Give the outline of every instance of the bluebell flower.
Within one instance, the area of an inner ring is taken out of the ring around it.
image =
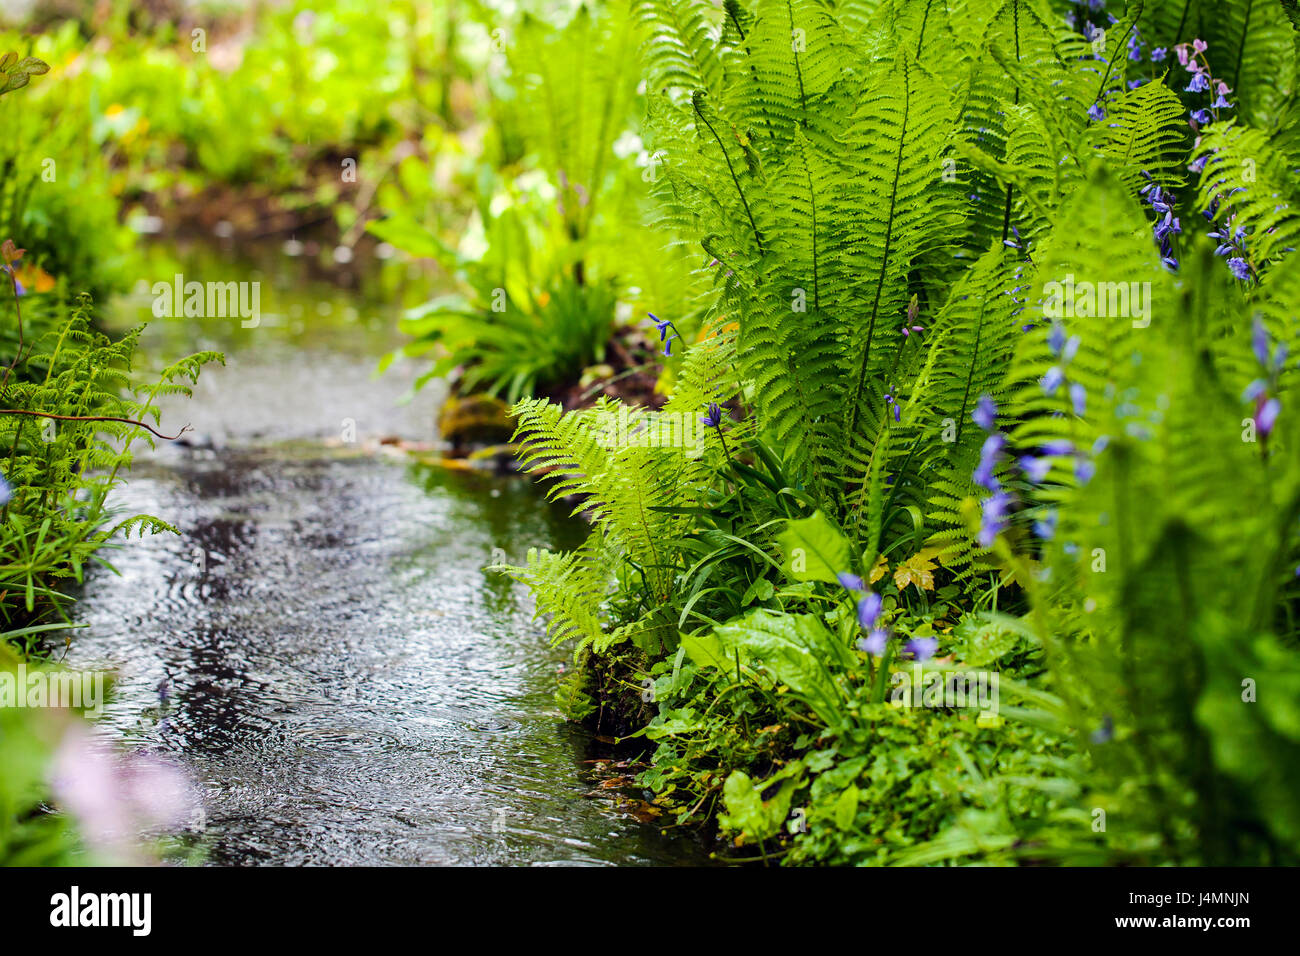
[[[1269,341],[1269,336],[1266,326],[1257,315],[1253,320],[1252,327],[1252,350],[1259,364],[1264,367],[1268,367],[1270,350]]]
[[[1062,350],[1061,357],[1063,364],[1069,364],[1074,358],[1080,346],[1080,338],[1077,336],[1071,336],[1066,342]]]
[[[647,313],[649,318],[653,321],[661,337],[661,342],[665,340],[668,330],[672,324],[671,320],[661,320],[653,313]]]
[[[1154,229],[1154,238],[1158,241],[1163,241],[1168,236],[1172,234],[1181,234],[1181,229],[1180,220],[1173,216],[1172,210],[1166,212],[1164,217],[1161,221],[1157,223]]]
[[[889,636],[888,632],[882,629],[874,629],[864,638],[859,641],[857,646],[863,651],[877,657],[884,656]]]
[[[1185,89],[1186,92],[1205,92],[1210,90],[1210,86],[1206,75],[1202,72],[1196,72],[1193,76],[1191,81]]]
[[[664,348],[662,354],[666,357],[671,357],[672,353],[671,350],[673,339],[674,341],[675,336],[670,336],[665,341]]]
[[[1108,435],[1100,435],[1094,442],[1090,451],[1094,457],[1100,455],[1108,446],[1110,440]]]
[[[860,591],[864,590],[864,585],[860,576],[847,572],[838,572],[837,578],[842,587],[851,591]]]
[[[998,492],[983,501],[981,508],[981,526],[978,536],[978,542],[981,547],[986,549],[991,548],[997,536],[1005,528],[1006,517],[1011,501],[1010,495],[1004,492]]]
[[[1041,484],[1050,472],[1052,465],[1050,460],[1029,455],[1025,455],[1018,460],[1018,464],[1030,482],[1034,484]]]
[[[1257,429],[1260,435],[1265,437],[1271,433],[1276,423],[1277,418],[1280,412],[1280,401],[1276,398],[1270,398],[1262,404],[1255,417]]]
[[[1227,263],[1232,274],[1238,279],[1244,281],[1250,277],[1250,266],[1242,257],[1233,257],[1228,259]]]
[[[1090,459],[1084,458],[1080,458],[1075,465],[1074,473],[1076,480],[1079,485],[1085,485],[1091,480],[1095,473],[1095,465]]]
[[[882,608],[882,597],[874,592],[867,592],[857,603],[857,613],[859,624],[865,629],[870,630],[875,627],[878,622]]]
[[[1005,444],[1005,437],[999,433],[993,433],[987,437],[982,447],[980,460],[972,479],[979,485],[990,491],[999,491],[1000,486],[994,474],[995,466]]]
[[[1082,417],[1085,413],[1086,409],[1086,388],[1080,383],[1076,382],[1069,385],[1069,395],[1075,415]]]
[[[1258,401],[1267,391],[1267,382],[1261,379],[1256,379],[1249,384],[1244,391],[1242,396],[1243,400],[1247,402]]]
[[[1213,115],[1206,109],[1202,108],[1197,110],[1191,111],[1190,116],[1198,125],[1203,126],[1213,123]]]
[[[931,637],[921,637],[909,640],[904,647],[905,652],[919,662],[929,660],[934,654],[938,647],[938,639]]]
[[[1054,536],[1058,522],[1058,513],[1054,508],[1045,512],[1042,518],[1034,522],[1032,526],[1035,535],[1043,540],[1051,540]]]
[[[994,473],[994,462],[981,460],[973,473],[973,481],[978,485],[992,492],[1000,490],[1000,484]]]
[[[12,498],[12,488],[7,481],[4,475],[0,473],[0,507],[6,505]]]
[[[720,406],[715,402],[710,402],[705,415],[700,417],[700,421],[707,426],[716,429],[720,427],[722,416],[722,411]]]
[[[995,424],[997,412],[997,406],[990,396],[986,394],[980,397],[972,414],[972,420],[985,431],[991,431]]]
[[[1229,109],[1233,108],[1233,104],[1228,101],[1223,94],[1219,94],[1215,101],[1211,104],[1214,109]]]
[[[1058,366],[1052,366],[1046,373],[1041,382],[1042,388],[1045,394],[1049,396],[1053,395],[1063,382],[1065,377],[1063,371]]]
[[[1092,121],[1099,121],[1104,119],[1106,115],[1105,110],[1101,103],[1098,101],[1088,108],[1087,114]]]
[[[1107,714],[1103,719],[1101,726],[1090,735],[1091,742],[1095,744],[1103,744],[1108,742],[1114,738],[1114,727],[1112,718]]]
[[[1043,452],[1048,455],[1061,456],[1072,455],[1075,451],[1075,447],[1071,441],[1063,439],[1056,439],[1044,443],[1042,447]]]
[[[1151,50],[1150,59],[1154,62],[1163,62],[1167,57],[1167,49],[1163,47],[1157,47]]]
[[[1058,322],[1054,322],[1049,332],[1047,341],[1053,357],[1059,357],[1066,341],[1066,333],[1064,327]]]

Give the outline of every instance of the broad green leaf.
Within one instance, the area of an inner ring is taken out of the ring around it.
[[[842,572],[855,571],[847,541],[837,527],[819,510],[807,519],[790,519],[778,539],[785,558],[784,569],[793,580],[838,583],[837,575]]]

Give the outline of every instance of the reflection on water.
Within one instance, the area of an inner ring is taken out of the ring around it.
[[[204,388],[223,398],[209,409],[202,392],[184,416],[213,437],[213,447],[165,447],[138,466],[118,503],[174,521],[184,533],[135,543],[111,556],[121,576],[93,573],[86,584],[73,664],[109,664],[122,672],[117,694],[101,721],[103,731],[173,756],[189,768],[204,789],[206,822],[200,840],[216,863],[418,863],[701,862],[704,854],[692,840],[669,837],[616,811],[607,796],[594,797],[587,738],[556,716],[551,696],[566,654],[549,649],[518,586],[481,570],[497,547],[516,560],[531,546],[571,547],[583,530],[543,503],[532,486],[511,478],[413,469],[397,461],[304,439],[328,438],[343,407],[408,438],[427,437],[433,419],[427,408],[394,416],[386,406],[405,386],[373,383],[374,340],[347,352],[354,330],[335,320],[305,353],[272,324],[253,342],[234,343],[229,368],[208,371]],[[301,391],[324,368],[334,380],[323,393]]]

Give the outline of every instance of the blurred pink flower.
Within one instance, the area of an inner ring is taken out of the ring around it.
[[[147,754],[119,754],[111,745],[94,737],[86,727],[75,723],[65,734],[55,755],[50,773],[56,803],[76,818],[88,846],[117,861],[146,862],[138,844],[147,831],[174,829],[186,824],[197,801],[188,777],[172,764]]]

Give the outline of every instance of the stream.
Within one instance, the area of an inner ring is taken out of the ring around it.
[[[239,259],[202,245],[155,249],[147,279],[108,310],[112,327],[151,321],[142,349],[155,364],[201,348],[223,349],[228,365],[207,367],[192,398],[164,402],[163,430],[193,423],[185,443],[144,446],[116,501],[124,511],[157,514],[183,531],[133,541],[108,555],[119,574],[98,568],[87,575],[68,661],[75,667],[112,669],[118,681],[96,731],[181,764],[195,782],[203,804],[183,842],[208,864],[391,864],[699,864],[709,860],[699,840],[636,819],[618,806],[620,797],[645,798],[636,788],[602,789],[598,761],[623,757],[559,717],[551,696],[570,655],[549,646],[523,587],[484,569],[497,549],[520,561],[529,547],[572,547],[585,530],[521,478],[414,465],[382,440],[433,441],[440,385],[400,404],[419,368],[399,362],[381,378],[373,373],[378,357],[400,342],[395,318],[429,290],[401,264],[366,270],[348,288],[322,280],[307,257],[288,255],[279,247]],[[238,319],[152,319],[148,284],[170,280],[177,267],[190,279],[261,281],[261,324],[242,329]]]

